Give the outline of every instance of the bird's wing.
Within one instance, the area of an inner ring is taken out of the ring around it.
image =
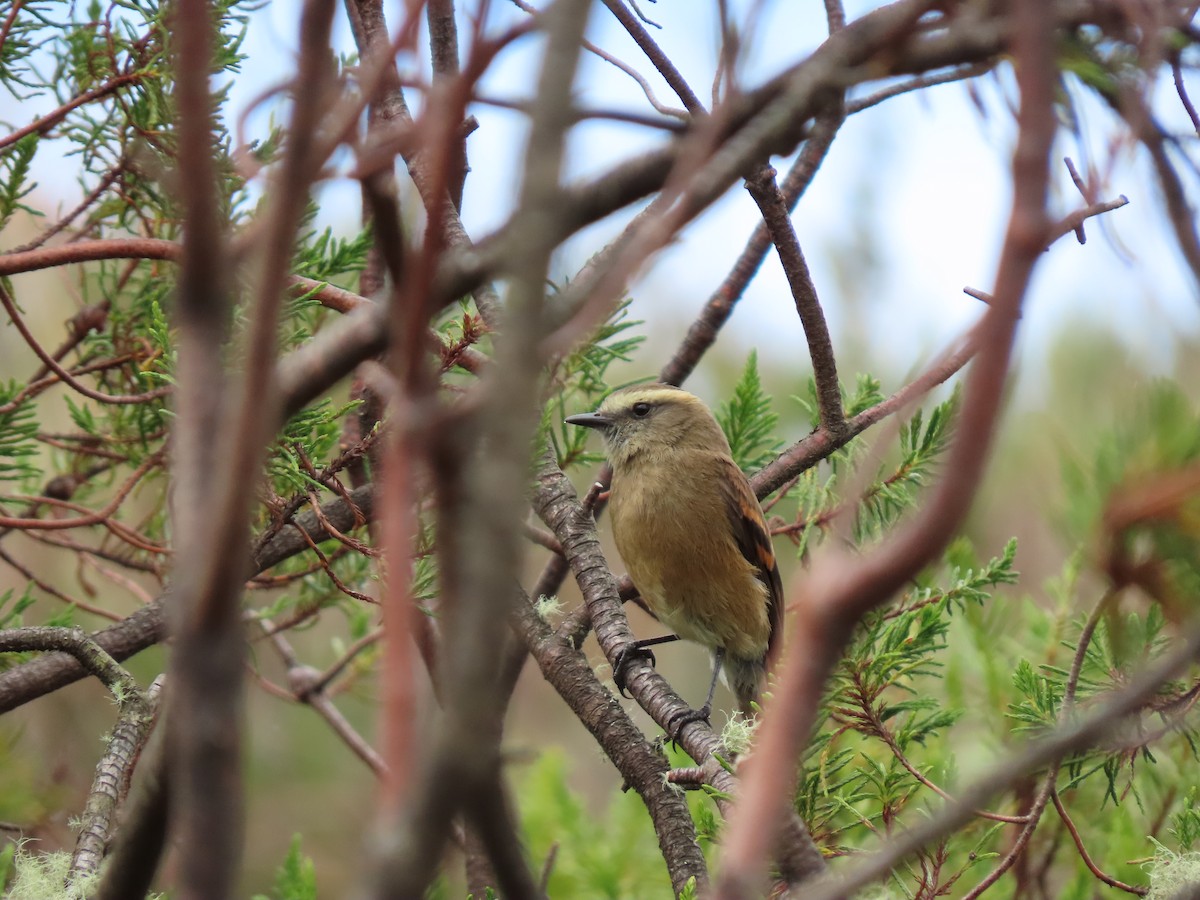
[[[757,576],[768,590],[768,614],[770,626],[768,653],[772,651],[781,632],[784,602],[781,579],[776,562],[771,536],[760,505],[746,477],[733,460],[726,457],[727,475],[720,480],[726,487],[727,511],[735,540],[743,556],[755,567]]]

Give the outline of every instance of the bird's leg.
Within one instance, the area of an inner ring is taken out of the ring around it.
[[[714,654],[714,668],[706,700],[699,709],[690,709],[677,712],[668,720],[666,731],[672,743],[676,743],[679,735],[683,728],[688,724],[699,721],[709,723],[712,709],[712,703],[725,655],[724,647],[717,647]]]
[[[655,638],[633,641],[626,645],[617,653],[613,666],[613,680],[621,695],[627,697],[626,688],[625,667],[635,659],[647,659],[652,667],[656,666],[656,659],[654,653],[647,648],[652,646],[679,640],[679,636],[672,634]]]

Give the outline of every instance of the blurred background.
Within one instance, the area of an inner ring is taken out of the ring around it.
[[[1015,534],[1022,582],[1007,591],[1038,600],[1079,537],[1063,531],[1061,464],[1128,413],[1146,382],[1166,377],[1200,401],[1200,312],[1196,285],[1177,251],[1144,150],[1119,141],[1112,113],[1064,83],[1062,114],[1071,120],[1054,151],[1094,177],[1100,199],[1128,196],[1130,205],[1087,224],[1086,246],[1064,237],[1046,254],[1027,300],[1004,431],[969,530],[982,556],[994,556]],[[885,394],[899,388],[981,315],[981,305],[962,288],[989,290],[1006,221],[1013,137],[1011,72],[1003,67],[990,75],[893,99],[849,119],[793,218],[829,321],[844,382],[865,371],[881,379]],[[361,825],[373,810],[374,777],[309,709],[280,701],[254,686],[249,684],[249,833],[246,892],[265,890],[294,833],[302,834],[322,886],[335,896],[353,881],[362,848]],[[28,794],[6,796],[0,818],[36,823],[40,841],[74,843],[64,810],[79,809],[114,708],[103,690],[89,681],[0,718],[0,768]],[[629,315],[647,339],[631,362],[614,371],[620,381],[656,373],[741,251],[758,218],[753,201],[735,188],[646,266],[631,286]],[[777,259],[771,254],[689,387],[715,406],[727,398],[752,349],[781,421],[780,440],[802,438],[808,422],[794,395],[805,395],[810,369],[802,331]],[[530,664],[521,682],[505,736],[515,779],[542,753],[560,754],[572,785],[600,815],[619,785],[616,772]],[[463,217],[468,233],[479,239],[506,221],[518,189],[525,135],[522,114],[476,103]],[[296,43],[296,4],[276,1],[249,13],[242,75],[229,83],[233,110],[246,114],[237,141],[260,140],[287,110],[260,94],[292,73]],[[737,82],[758,85],[827,36],[823,6],[813,3],[730,2],[733,20],[744,26]],[[686,0],[642,4],[660,44],[707,103],[719,51],[719,28],[712,8]],[[660,142],[660,132],[637,126],[593,121],[576,130],[568,158],[570,178],[587,177]],[[576,89],[580,106],[645,111],[645,95],[630,77],[601,59],[585,54]],[[70,270],[21,277],[30,323],[51,333],[79,308]],[[482,86],[490,97],[518,101],[531,95],[541,44],[530,38],[507,49]],[[26,200],[53,217],[80,201],[75,159],[38,153],[38,191]],[[668,106],[673,96],[615,20],[597,7],[588,34],[595,44],[634,66]],[[680,643],[658,653],[659,670],[688,698],[698,703],[710,669],[704,650]],[[347,236],[358,232],[359,188],[334,171],[319,193],[319,223]],[[557,278],[567,279],[623,227],[636,208],[572,237],[557,260]],[[0,378],[24,379],[37,363],[11,327],[0,328]],[[364,680],[338,699],[343,712],[368,736],[373,732],[374,688]],[[298,648],[312,660],[327,658],[334,624],[320,622],[294,636]],[[1172,132],[1185,137],[1191,128],[1169,84],[1162,83],[1155,111]],[[1064,164],[1054,166],[1053,210],[1063,216],[1083,204]],[[5,98],[5,119],[19,124],[38,115],[40,99]],[[133,660],[132,670],[144,683],[163,668],[163,651],[154,648]],[[525,16],[515,6],[494,3],[488,30],[497,30]],[[59,578],[93,584],[100,606],[115,589],[86,572],[61,571]],[[5,229],[4,247],[20,245],[37,231],[28,219]],[[345,19],[339,16],[334,37],[346,55],[354,48]],[[656,623],[635,613],[632,628],[642,638],[660,633]],[[20,574],[0,567],[0,589],[26,587]],[[276,660],[264,652],[255,661],[269,677],[283,678]],[[530,547],[531,582],[546,553]],[[425,76],[425,61],[403,58],[410,73]],[[796,565],[782,540],[785,583]],[[850,19],[876,4],[847,2]],[[579,601],[573,586],[560,598],[568,608]],[[395,2],[388,21],[399,22],[404,10]],[[421,93],[409,91],[409,103],[419,109]],[[717,705],[731,708],[723,687]],[[83,614],[81,625],[104,625]]]

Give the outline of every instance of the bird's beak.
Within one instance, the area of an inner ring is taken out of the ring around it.
[[[610,417],[600,413],[584,413],[570,416],[565,419],[566,423],[583,427],[601,429],[607,428],[613,423]]]

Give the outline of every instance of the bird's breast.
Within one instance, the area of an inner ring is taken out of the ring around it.
[[[725,493],[705,460],[680,460],[668,475],[656,478],[650,473],[618,473],[613,480],[610,508],[615,542],[637,589],[658,618],[683,638],[711,647],[721,646],[735,656],[750,659],[764,656],[769,638],[768,591],[735,542]]]

